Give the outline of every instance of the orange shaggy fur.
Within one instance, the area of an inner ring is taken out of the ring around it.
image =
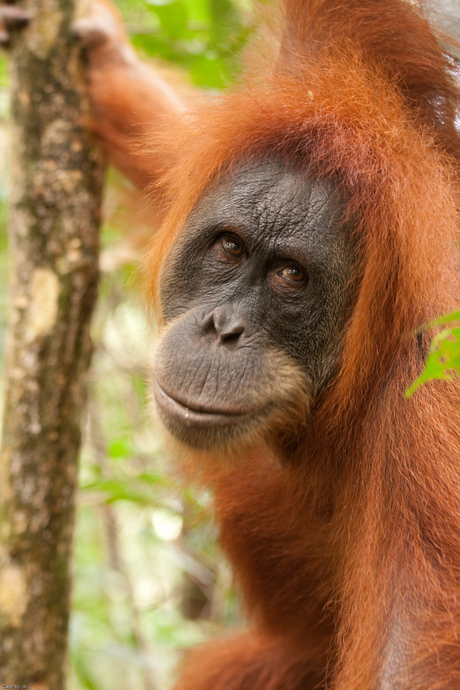
[[[333,178],[349,198],[348,212],[360,257],[358,298],[347,329],[339,372],[312,409],[290,464],[281,468],[269,447],[252,448],[237,468],[203,478],[213,486],[222,545],[234,568],[251,620],[251,632],[199,648],[186,662],[176,690],[309,690],[316,687],[345,690],[459,690],[460,681],[460,389],[457,383],[429,383],[407,401],[403,393],[422,369],[428,336],[417,339],[414,331],[427,320],[458,305],[460,294],[458,259],[460,138],[454,124],[460,101],[451,61],[441,51],[432,30],[413,5],[403,0],[286,0],[279,35],[280,52],[262,66],[267,78],[248,76],[235,91],[189,112],[165,135],[164,148],[176,162],[163,181],[163,193],[173,202],[147,259],[149,297],[158,305],[160,271],[192,207],[206,189],[244,159],[275,155],[304,166],[306,176]]]

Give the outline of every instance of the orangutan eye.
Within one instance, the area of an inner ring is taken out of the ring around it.
[[[238,237],[231,235],[233,236],[224,236],[221,240],[221,247],[225,253],[232,257],[239,258],[243,256],[244,252],[244,246],[242,241]]]
[[[306,273],[301,267],[294,265],[284,267],[279,273],[278,272],[279,277],[288,282],[296,282],[294,283],[304,282],[306,279]]]
[[[302,290],[308,282],[308,274],[302,266],[296,263],[289,263],[281,266],[272,274],[275,287],[279,290],[287,290],[293,292]]]

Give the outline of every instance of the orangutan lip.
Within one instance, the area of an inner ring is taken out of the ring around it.
[[[207,428],[212,428],[220,426],[228,426],[245,420],[245,419],[253,417],[257,410],[252,410],[241,413],[231,413],[211,410],[205,411],[199,411],[189,407],[173,398],[165,392],[156,379],[154,377],[154,394],[156,402],[159,408],[163,410],[180,422],[185,426]]]

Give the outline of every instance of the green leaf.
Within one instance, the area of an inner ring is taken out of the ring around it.
[[[436,379],[445,380],[452,380],[460,376],[460,327],[458,328],[449,328],[445,329],[435,336],[431,343],[429,355],[423,372],[409,388],[405,393],[405,397],[410,397],[415,391],[419,387],[424,383],[430,380]],[[460,320],[460,312],[455,312],[451,314],[443,316],[431,322],[430,325],[435,325],[449,323]]]
[[[109,480],[103,480],[89,483],[82,486],[82,491],[89,492],[100,492],[106,495],[104,502],[109,504],[120,501],[127,501],[145,506],[151,506],[155,501],[155,497],[152,493],[143,491],[141,487],[135,485],[128,480],[111,479]]]
[[[452,312],[436,318],[430,321],[422,330],[426,330],[432,327],[440,325],[451,324],[455,322],[460,322],[460,310],[458,311]]]
[[[222,89],[226,82],[225,66],[224,62],[213,53],[208,50],[208,53],[194,57],[190,70],[190,74],[194,82],[197,86],[217,88]]]
[[[113,459],[118,459],[122,458],[129,457],[133,454],[133,446],[131,437],[120,437],[113,440],[110,444],[108,448],[108,455]]]
[[[149,10],[153,12],[158,18],[163,32],[172,39],[179,39],[185,36],[188,28],[188,24],[189,14],[187,4],[181,0],[174,0],[171,2],[163,2],[163,0],[149,0],[147,5]]]

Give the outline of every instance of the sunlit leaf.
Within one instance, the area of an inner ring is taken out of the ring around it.
[[[410,397],[422,384],[430,380],[436,379],[443,380],[452,380],[460,376],[460,327],[447,328],[443,330],[433,338],[424,371],[414,382],[406,392],[406,397]],[[432,326],[460,321],[460,311],[459,311],[440,317],[430,322],[427,326]]]

